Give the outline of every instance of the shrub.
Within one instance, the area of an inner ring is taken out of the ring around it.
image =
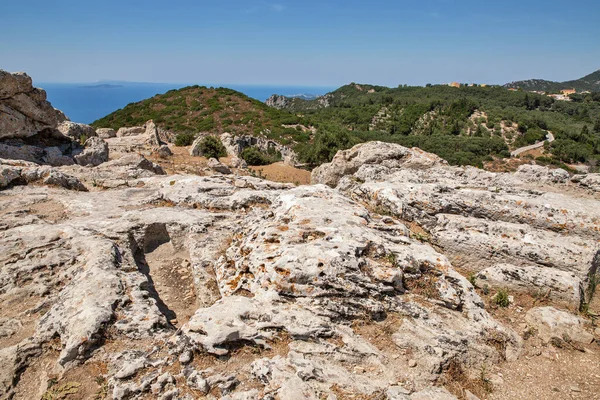
[[[507,289],[500,289],[496,294],[493,299],[493,302],[500,307],[508,307],[510,303],[509,297]]]
[[[175,145],[178,146],[188,146],[192,144],[195,138],[194,134],[190,133],[181,133],[176,135],[175,140]]]
[[[281,153],[273,148],[269,148],[268,152],[264,152],[255,147],[247,147],[242,151],[241,156],[247,163],[247,164],[252,166],[265,165],[271,164],[281,160]]]
[[[225,147],[219,138],[214,136],[207,136],[201,140],[198,146],[200,152],[204,157],[209,158],[218,158],[227,156],[227,152]]]

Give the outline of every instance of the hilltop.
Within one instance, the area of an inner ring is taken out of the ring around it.
[[[229,132],[235,135],[263,135],[287,143],[308,140],[301,131],[285,128],[285,125],[292,125],[300,123],[302,119],[287,111],[274,109],[237,91],[226,88],[210,88],[196,85],[170,91],[139,102],[133,103],[102,118],[94,121],[91,125],[97,128],[111,128],[116,130],[122,127],[139,126],[152,119],[158,127],[176,134],[207,132],[218,134]]]
[[[579,79],[562,82],[558,82],[540,79],[533,79],[513,82],[503,85],[507,88],[521,89],[531,91],[558,92],[567,89],[574,89],[579,92],[587,91],[596,92],[600,91],[600,70],[596,71]]]

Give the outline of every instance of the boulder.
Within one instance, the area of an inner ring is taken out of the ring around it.
[[[152,120],[149,120],[145,125],[145,131],[144,133],[147,138],[147,144],[153,146],[159,146],[162,144],[159,135],[158,130],[155,124]]]
[[[380,142],[369,142],[357,145],[348,150],[340,151],[334,157],[331,163],[326,163],[314,169],[311,175],[311,182],[315,184],[320,183],[335,187],[343,176],[347,175],[351,175],[358,171],[361,167],[372,165],[387,169],[400,168],[426,168],[440,164],[445,164],[446,162],[437,156],[430,153],[424,152],[416,148],[411,149],[395,144]]]
[[[519,167],[514,175],[516,176],[524,181],[530,182],[543,183],[549,182],[554,183],[564,183],[568,181],[571,175],[566,171],[560,168],[549,168],[544,166],[525,164],[520,166]]]
[[[168,145],[161,145],[157,150],[156,152],[159,157],[162,158],[167,158],[173,155],[173,154]]]
[[[104,139],[112,138],[117,136],[116,132],[114,129],[110,128],[98,128],[100,129],[96,129],[96,135],[101,138]]]
[[[96,131],[90,126],[85,124],[77,123],[69,121],[64,121],[57,126],[57,130],[65,136],[69,137],[73,140],[78,142],[87,140],[89,138],[96,136]]]
[[[87,139],[85,143],[85,147],[84,151],[80,154],[74,157],[76,163],[83,166],[97,166],[103,163],[108,161],[109,157],[109,148],[107,143],[102,139],[98,137],[92,137]]]
[[[247,164],[246,161],[238,157],[234,156],[230,159],[229,163],[230,167],[234,168],[243,169],[247,168]]]
[[[224,164],[220,162],[216,159],[214,158],[210,158],[208,162],[208,167],[212,169],[213,171],[218,172],[222,174],[232,174],[232,171]]]
[[[11,145],[0,143],[0,158],[7,159],[22,160],[32,162],[39,164],[45,164],[54,166],[71,165],[75,162],[72,157],[64,154],[59,147],[45,147],[47,148],[29,145]]]
[[[585,344],[593,342],[594,336],[584,328],[591,326],[589,322],[577,316],[565,311],[559,310],[550,306],[545,307],[536,307],[529,310],[526,315],[525,319],[529,326],[535,329],[538,335],[544,342],[548,342],[554,337],[567,341],[573,341]]]
[[[146,132],[146,128],[142,126],[140,127],[121,127],[118,131],[117,130],[116,137],[120,137],[135,136],[143,134]]]
[[[512,292],[524,292],[547,298],[557,302],[562,302],[567,304],[574,309],[578,309],[582,300],[582,283],[579,277],[574,273],[546,267],[542,267],[534,265],[528,266],[518,266],[510,264],[498,264],[480,271],[476,276],[479,286],[487,285],[497,288],[507,288]]]
[[[4,189],[13,185],[19,185],[40,182],[47,185],[62,187],[69,190],[83,191],[87,191],[86,187],[75,177],[65,174],[58,170],[48,166],[39,166],[33,163],[21,162],[12,162],[0,159],[0,189]]]
[[[32,80],[27,74],[20,72],[14,74],[0,69],[0,115],[0,139],[17,138],[25,138],[33,136],[46,129],[54,129],[61,122],[67,120],[63,113],[53,108],[51,104],[46,100],[46,91],[32,87]]]
[[[591,173],[589,174],[580,174],[574,175],[571,179],[571,181],[578,184],[582,187],[591,190],[595,192],[600,192],[600,173]]]

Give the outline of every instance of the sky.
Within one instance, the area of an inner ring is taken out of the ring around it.
[[[561,81],[579,78],[600,68],[600,1],[596,0],[329,0],[143,0],[98,1],[66,0],[0,0],[0,69],[27,72],[37,82],[91,82],[110,80],[176,83],[216,83],[333,86],[354,82],[395,86],[400,84],[419,85],[450,82],[503,83],[521,79],[538,78]]]

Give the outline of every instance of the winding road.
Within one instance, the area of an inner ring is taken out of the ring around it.
[[[552,132],[548,131],[546,136],[546,140],[541,142],[540,142],[530,145],[522,147],[516,149],[511,152],[511,157],[515,157],[524,152],[536,149],[544,146],[544,144],[546,141],[550,143],[554,141],[555,140],[554,136]]]

